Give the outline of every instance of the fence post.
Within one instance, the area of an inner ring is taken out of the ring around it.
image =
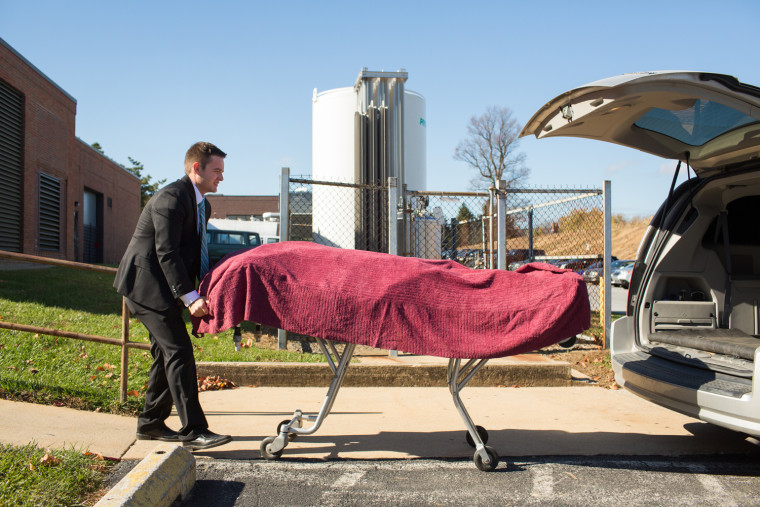
[[[603,312],[603,344],[605,349],[610,349],[609,336],[611,321],[611,218],[611,180],[604,180],[603,190],[604,210],[604,267],[603,271],[604,277]]]
[[[529,236],[528,241],[528,258],[532,263],[534,260],[534,229],[533,227],[534,209],[532,205],[528,210],[528,230]]]
[[[450,219],[451,235],[451,253],[450,260],[456,260],[457,256],[457,231],[458,221],[455,217]]]
[[[290,171],[288,167],[282,167],[280,178],[280,194],[279,198],[280,216],[280,241],[288,241],[290,238],[289,191]],[[287,350],[287,331],[282,329],[278,329],[278,349],[283,350]]]
[[[387,186],[388,184],[388,244],[389,254],[394,255],[398,255],[398,177],[388,177]],[[389,350],[389,357],[398,357],[398,350]]]
[[[398,177],[389,177],[387,182],[388,188],[388,253],[394,255],[398,255]]]
[[[498,184],[497,199],[497,215],[498,237],[497,241],[498,263],[498,269],[505,270],[507,269],[506,262],[506,180],[499,180]]]
[[[129,349],[127,346],[129,339],[129,310],[126,302],[126,298],[122,298],[122,319],[121,342],[121,364],[120,393],[120,402],[125,404],[127,395],[128,367],[128,353]]]
[[[289,194],[290,169],[287,167],[281,167],[280,184],[279,208],[280,214],[280,241],[288,241],[290,237]]]
[[[486,267],[492,269],[494,266],[494,254],[493,250],[494,240],[494,225],[493,221],[494,207],[494,197],[495,187],[489,187],[488,216],[488,245],[487,247],[488,251]]]

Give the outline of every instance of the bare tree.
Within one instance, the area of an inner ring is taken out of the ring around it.
[[[522,127],[513,119],[511,110],[505,107],[501,108],[494,106],[490,106],[483,115],[471,117],[467,130],[469,136],[459,144],[455,151],[454,158],[464,162],[478,171],[478,176],[471,181],[473,188],[496,187],[498,181],[504,179],[507,184],[508,188],[523,183],[530,174],[530,169],[524,166],[525,154],[517,152],[519,141],[518,137]]]

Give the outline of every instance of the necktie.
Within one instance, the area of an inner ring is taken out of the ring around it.
[[[200,251],[201,255],[200,278],[202,279],[205,274],[209,271],[209,258],[206,233],[205,204],[205,199],[198,204],[199,227],[201,242],[201,249]]]

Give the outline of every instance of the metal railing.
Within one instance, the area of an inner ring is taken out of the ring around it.
[[[126,304],[126,300],[122,297],[122,315],[121,340],[117,339],[94,335],[85,334],[35,326],[0,321],[0,329],[42,334],[94,342],[121,347],[120,403],[125,403],[127,396],[128,364],[128,350],[132,348],[146,350],[150,350],[150,344],[129,341],[129,310]],[[65,267],[81,270],[112,274],[116,273],[116,268],[76,262],[11,252],[0,251],[0,257],[19,261]]]

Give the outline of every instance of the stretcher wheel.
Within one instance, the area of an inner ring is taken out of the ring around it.
[[[268,448],[270,444],[274,442],[275,437],[267,437],[261,442],[260,449],[260,456],[268,460],[272,460],[279,459],[282,454],[282,450],[275,452],[270,452]]]
[[[499,457],[493,448],[485,446],[485,450],[488,455],[490,459],[490,463],[487,464],[483,462],[483,460],[479,452],[475,452],[473,459],[475,465],[479,470],[487,472],[494,470],[498,466],[499,462]]]
[[[484,427],[477,425],[476,430],[484,446],[488,441],[489,436],[487,431]],[[475,443],[468,430],[465,434],[466,441],[470,447],[476,448]]]
[[[289,419],[288,419],[281,421],[277,426],[276,430],[277,434],[279,434],[281,430],[281,426],[289,424],[292,421]],[[297,438],[297,434],[295,433],[291,433],[289,432],[287,436],[288,440],[292,442],[293,441]]]

